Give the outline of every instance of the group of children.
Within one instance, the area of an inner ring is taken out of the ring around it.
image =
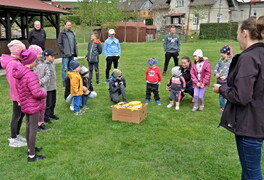
[[[203,111],[204,109],[204,96],[206,88],[210,85],[211,71],[211,67],[208,58],[204,57],[202,49],[198,49],[193,52],[194,64],[191,66],[190,75],[192,83],[193,92],[193,103],[194,105],[191,111],[194,112],[198,110]],[[167,108],[173,107],[175,101],[175,109],[179,111],[180,102],[183,98],[186,85],[186,81],[182,74],[183,72],[181,66],[177,66],[172,68],[172,76],[167,84],[166,89],[170,91],[170,95],[169,96],[170,102],[167,106]],[[162,79],[160,69],[156,65],[158,61],[154,58],[150,58],[148,61],[149,67],[146,71],[146,83],[147,81],[146,89],[146,96],[145,105],[150,103],[151,92],[154,94],[154,98],[157,104],[161,105],[159,93],[159,85]],[[214,69],[214,74],[216,78],[218,84],[222,85],[227,86],[226,78],[227,78],[229,67],[232,60],[232,50],[231,46],[225,45],[220,50],[221,57]],[[222,113],[224,109],[225,105],[225,99],[219,94],[220,109],[219,113]],[[190,59],[186,57],[182,59]]]

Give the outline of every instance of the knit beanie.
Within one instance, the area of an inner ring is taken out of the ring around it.
[[[29,50],[34,51],[38,54],[42,53],[43,51],[41,47],[37,45],[30,45],[28,49]]]
[[[203,53],[201,49],[198,49],[194,51],[193,56],[196,56],[203,57]]]
[[[21,63],[22,61],[22,65],[28,65],[34,62],[37,58],[37,53],[33,51],[29,50],[25,50],[27,49],[23,50],[20,52],[20,56],[22,57]]]
[[[20,41],[18,40],[13,40],[7,45],[9,49],[11,54],[14,55],[18,55],[22,50],[26,49],[25,45]]]
[[[173,67],[171,71],[173,75],[177,76],[177,77],[182,75],[181,71],[179,66],[175,66],[177,67]]]
[[[220,50],[220,53],[226,53],[228,55],[232,56],[232,47],[228,45],[223,46]]]
[[[156,62],[158,62],[156,58],[150,58],[147,63],[150,65],[154,65],[158,63]]]
[[[121,70],[117,69],[114,69],[113,71],[113,75],[115,78],[121,76],[122,76],[122,74]]]
[[[79,67],[80,65],[81,64],[77,61],[73,60],[71,61],[70,62],[70,70],[72,70],[72,71]]]
[[[88,69],[84,66],[82,66],[80,72],[81,75],[84,75],[88,73]]]

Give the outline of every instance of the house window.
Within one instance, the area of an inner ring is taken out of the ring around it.
[[[143,15],[146,15],[146,12],[143,12]]]
[[[222,22],[222,14],[219,14],[218,12],[217,17],[217,22],[220,23]]]
[[[178,17],[172,17],[172,24],[180,24],[180,18]]]
[[[184,5],[184,0],[177,0],[176,3],[176,7],[183,7]]]
[[[194,23],[194,25],[198,25],[199,23],[199,16],[198,15],[194,15],[193,25]]]

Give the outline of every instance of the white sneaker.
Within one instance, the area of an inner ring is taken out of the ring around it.
[[[19,141],[18,140],[14,138],[10,138],[9,141],[9,146],[12,147],[20,147],[27,146],[27,143]]]
[[[27,143],[26,138],[22,137],[21,135],[17,135],[17,138],[16,139],[21,142]]]
[[[169,104],[168,103],[167,108],[171,108],[173,105],[174,104]]]
[[[198,110],[198,107],[194,106],[191,111],[194,112]]]
[[[71,105],[70,108],[71,111],[74,111],[74,106]]]
[[[179,110],[179,106],[175,106],[175,110]]]

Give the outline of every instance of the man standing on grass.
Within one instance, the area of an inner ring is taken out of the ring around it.
[[[30,45],[37,45],[41,47],[43,51],[45,50],[45,46],[46,34],[45,30],[41,28],[41,23],[39,21],[35,21],[34,24],[34,29],[29,32],[28,37],[28,41]]]
[[[167,75],[166,74],[166,73],[170,59],[171,59],[172,56],[174,60],[174,65],[177,66],[178,66],[178,58],[180,50],[180,39],[179,35],[176,34],[176,26],[175,28],[174,26],[170,28],[170,31],[166,36],[164,40],[164,44],[165,58],[164,68],[163,72],[163,76]]]
[[[62,81],[64,86],[64,81],[66,77],[66,74],[69,69],[69,67],[70,61],[74,60],[74,57],[77,57],[78,53],[76,40],[75,35],[71,30],[71,21],[67,20],[64,24],[65,29],[60,32],[58,40],[58,45],[61,52],[62,58]]]

